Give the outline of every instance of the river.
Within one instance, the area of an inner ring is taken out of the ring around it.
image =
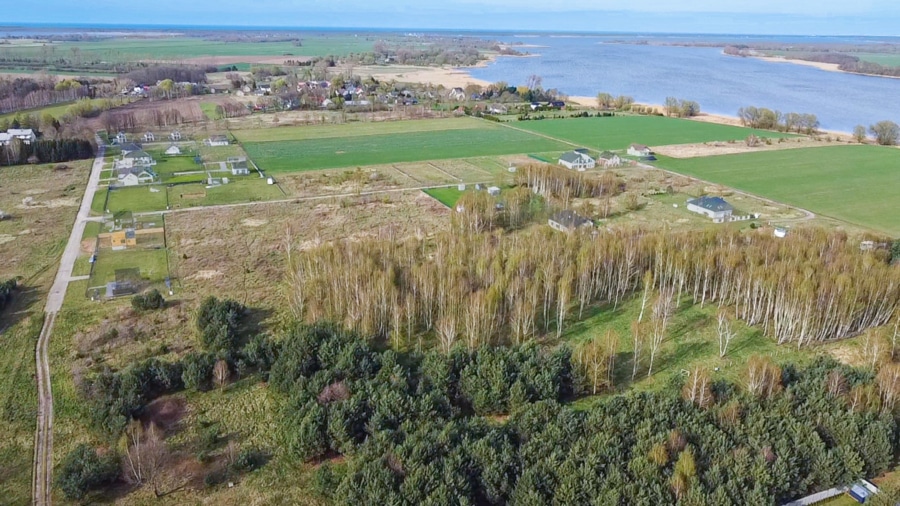
[[[900,123],[900,79],[856,75],[830,71],[800,65],[728,56],[719,48],[607,43],[610,37],[572,37],[543,35],[525,38],[505,37],[506,42],[518,42],[534,46],[520,49],[536,55],[528,58],[502,57],[484,67],[469,69],[472,77],[492,82],[504,81],[514,85],[524,84],[529,75],[539,75],[545,89],[555,88],[571,96],[594,96],[601,91],[632,96],[640,103],[662,104],[668,96],[697,101],[704,112],[734,116],[740,107],[749,106],[766,107],[784,112],[813,113],[819,118],[822,128],[850,132],[857,124],[868,125],[887,119]]]

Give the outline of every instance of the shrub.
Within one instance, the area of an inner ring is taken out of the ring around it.
[[[132,308],[138,311],[147,311],[165,308],[165,300],[161,294],[157,289],[153,289],[144,294],[137,294],[132,299]]]
[[[240,303],[232,300],[220,300],[214,297],[208,297],[203,301],[197,315],[196,321],[201,343],[207,351],[231,353],[235,351],[238,344],[238,328],[241,317],[245,309]]]
[[[57,484],[68,499],[78,500],[82,499],[91,491],[113,482],[118,476],[118,464],[114,455],[109,455],[102,457],[98,455],[95,449],[86,444],[81,444],[66,456],[62,462],[57,480]]]
[[[215,362],[215,357],[207,353],[191,353],[184,357],[183,362],[183,371],[182,378],[185,388],[197,391],[204,391],[210,389],[212,374]]]

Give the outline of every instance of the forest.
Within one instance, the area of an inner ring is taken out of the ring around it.
[[[55,163],[92,158],[94,154],[94,148],[91,142],[81,139],[60,139],[52,140],[40,139],[28,145],[16,140],[0,148],[0,165],[19,165],[27,163]]]
[[[802,346],[853,336],[887,323],[896,314],[900,297],[900,271],[890,265],[889,251],[863,252],[843,234],[814,229],[797,230],[784,240],[761,231],[747,233],[729,229],[685,232],[609,229],[594,233],[561,234],[544,227],[515,234],[496,232],[468,233],[459,229],[426,239],[337,241],[301,252],[289,251],[289,300],[294,313],[309,322],[334,321],[361,334],[390,339],[398,348],[430,339],[447,353],[460,343],[472,350],[485,345],[519,344],[549,334],[561,335],[569,321],[577,320],[590,305],[603,304],[615,307],[627,297],[640,296],[642,309],[635,328],[635,362],[648,362],[649,369],[666,336],[668,321],[682,302],[731,308],[735,317],[759,328],[778,343]]]
[[[822,360],[807,369],[776,365],[764,357],[750,361],[744,387],[723,382],[698,382],[704,371],[695,370],[687,380],[678,377],[660,392],[627,394],[606,398],[583,411],[562,404],[577,393],[573,362],[567,349],[546,350],[529,344],[505,348],[403,354],[372,349],[367,340],[329,326],[300,327],[287,336],[271,374],[271,387],[290,397],[282,418],[285,446],[298,458],[320,463],[313,483],[318,494],[336,504],[675,504],[708,505],[774,504],[888,469],[898,448],[894,404],[883,404],[900,385],[896,374],[874,374]],[[332,457],[347,456],[348,461],[332,465]]]
[[[31,109],[64,102],[68,102],[87,97],[91,95],[89,84],[76,81],[67,80],[75,86],[60,86],[52,76],[45,79],[19,78],[0,78],[0,113],[12,112],[25,109]]]

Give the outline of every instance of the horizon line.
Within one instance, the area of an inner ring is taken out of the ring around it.
[[[663,31],[595,31],[556,29],[492,29],[413,27],[316,26],[256,25],[190,24],[173,24],[151,23],[138,24],[132,23],[98,23],[84,22],[66,23],[22,22],[4,23],[0,22],[0,30],[24,28],[43,28],[47,29],[64,28],[137,30],[144,29],[199,31],[205,30],[216,31],[230,30],[243,31],[268,30],[289,31],[293,30],[324,31],[358,31],[387,32],[410,31],[445,32],[481,34],[563,34],[586,35],[644,35],[648,36],[661,35],[733,36],[774,37],[790,36],[795,37],[864,37],[886,39],[900,39],[900,35],[838,34],[781,33],[777,34],[725,32]]]

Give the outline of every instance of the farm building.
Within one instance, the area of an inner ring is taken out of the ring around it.
[[[622,162],[621,158],[616,154],[609,151],[605,151],[599,155],[598,159],[598,163],[603,166],[609,168],[617,167],[621,166]]]
[[[733,206],[720,197],[715,197],[704,196],[687,201],[687,210],[708,216],[716,223],[721,223],[729,220],[734,210]]]
[[[149,142],[154,142],[155,140],[155,136],[156,135],[151,132],[146,132],[143,136],[142,138],[144,143]]]
[[[556,213],[549,218],[548,223],[551,228],[559,231],[568,233],[583,228],[589,228],[593,227],[593,222],[589,219],[581,216],[570,210],[564,210]]]
[[[182,154],[181,150],[178,146],[173,144],[165,151],[165,154],[169,156],[173,156],[180,155]]]
[[[640,144],[631,144],[627,151],[628,155],[642,157],[650,156],[652,153],[651,149],[647,146]]]
[[[560,165],[564,166],[570,169],[581,171],[594,168],[596,165],[596,160],[584,152],[577,150],[564,153],[561,155],[558,161]]]
[[[207,146],[216,147],[229,145],[229,141],[226,135],[216,135],[204,140],[204,144]]]

